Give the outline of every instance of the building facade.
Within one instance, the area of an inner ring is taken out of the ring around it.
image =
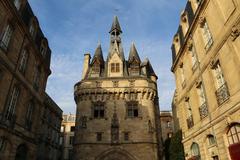
[[[76,116],[72,114],[67,114],[69,115],[63,115],[63,119],[61,127],[61,137],[62,151],[62,159],[65,160],[72,160],[73,158],[73,144],[74,140],[75,122]]]
[[[177,126],[183,131],[183,138],[182,142],[184,147],[186,159],[193,160],[228,160],[236,160],[240,159],[240,86],[239,82],[240,78],[240,52],[239,54],[240,46],[240,0],[188,0],[185,10],[181,13],[180,24],[177,32],[173,40],[172,50],[173,56],[173,64],[171,69],[175,76],[176,82],[176,90],[173,102],[173,107],[175,122],[179,122]]]
[[[157,77],[148,59],[142,62],[133,43],[130,49],[128,60],[125,60],[121,39],[121,35],[122,31],[116,16],[115,17],[110,32],[110,47],[106,61],[104,60],[101,45],[99,44],[92,59],[90,54],[85,54],[82,80],[75,85],[75,99],[77,106],[76,125],[74,147],[75,158],[83,160],[107,160],[114,159],[137,160],[156,160],[161,159],[161,140],[158,98],[157,83]]]
[[[45,93],[44,102],[43,114],[41,117],[41,126],[39,130],[38,148],[37,159],[38,160],[61,160],[62,153],[62,149],[60,143],[61,131],[60,133],[62,118],[62,111],[54,101],[46,94]]]
[[[47,80],[51,72],[50,67],[51,50],[48,46],[48,42],[41,30],[37,19],[34,15],[30,6],[27,0],[0,0],[0,159],[12,160],[31,159],[37,159],[39,142],[40,131],[42,128],[41,119],[44,113],[45,99],[45,92]]]
[[[161,131],[162,135],[161,135],[163,143],[164,142],[169,138],[171,138],[174,130],[173,131],[174,124],[173,126],[173,121],[172,112],[170,111],[160,111],[160,117],[161,127]]]

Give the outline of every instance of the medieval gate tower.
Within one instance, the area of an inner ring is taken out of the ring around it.
[[[75,138],[74,146],[75,160],[159,160],[161,156],[161,146],[158,97],[157,84],[157,77],[148,59],[141,61],[134,44],[131,45],[128,60],[125,60],[121,39],[121,35],[122,31],[117,17],[115,16],[110,32],[110,47],[106,61],[104,60],[101,45],[98,45],[92,60],[90,54],[85,54],[83,66],[82,80],[75,85],[74,91],[75,101],[77,105],[77,112]]]

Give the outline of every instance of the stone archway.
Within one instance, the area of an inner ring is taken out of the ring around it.
[[[100,154],[96,159],[97,160],[138,160],[131,155],[131,154],[124,150],[120,149],[114,149],[112,150],[108,150]]]
[[[27,160],[28,149],[26,145],[24,144],[20,144],[17,149],[16,152],[15,160]]]

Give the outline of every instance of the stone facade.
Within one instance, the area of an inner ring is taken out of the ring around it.
[[[38,148],[37,159],[40,160],[61,160],[62,153],[62,149],[60,143],[60,138],[61,134],[60,131],[62,119],[62,111],[54,101],[46,94],[45,93],[44,103],[44,107],[43,114],[41,120],[41,126],[39,131]]]
[[[240,87],[239,83],[240,77],[240,52],[240,40],[239,36],[240,26],[240,0],[188,0],[185,10],[181,14],[180,26],[174,38],[172,47],[173,55],[173,60],[172,71],[175,75],[176,83],[176,90],[173,101],[174,121],[178,123],[177,127],[183,131],[183,141],[186,159],[220,160],[236,160],[240,159]]]
[[[160,114],[161,129],[162,137],[163,142],[165,142],[165,140],[172,137],[173,131],[173,126],[174,128],[173,121],[172,112],[170,111],[161,111]]]
[[[63,115],[63,119],[61,127],[61,132],[62,136],[60,140],[61,140],[62,147],[63,151],[62,158],[64,160],[72,160],[73,158],[73,144],[74,140],[75,122],[76,116],[71,114],[67,115]]]
[[[44,114],[44,107],[50,107],[45,105],[46,95],[45,91],[47,79],[51,72],[50,67],[50,61],[51,51],[48,45],[47,39],[44,36],[39,26],[37,18],[34,15],[29,4],[26,0],[0,0],[0,159],[12,160],[15,159],[37,159],[39,143],[40,133],[42,129],[42,118]]]
[[[83,79],[75,85],[74,90],[75,99],[77,106],[76,125],[74,151],[76,159],[87,160],[108,160],[112,159],[137,160],[156,160],[161,159],[161,140],[158,98],[157,83],[157,78],[148,59],[142,62],[133,43],[131,47],[128,60],[125,60],[121,41],[121,35],[122,31],[119,24],[117,17],[115,17],[110,32],[110,49],[106,61],[104,61],[101,45],[98,46],[92,60],[90,54],[85,54],[83,72]]]

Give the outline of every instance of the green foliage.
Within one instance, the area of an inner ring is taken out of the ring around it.
[[[177,131],[172,137],[170,142],[169,149],[169,159],[172,160],[185,160],[184,154],[184,150],[182,142],[181,144],[182,138],[182,133],[181,131]]]
[[[170,146],[171,138],[169,138],[165,140],[164,144],[164,148],[165,160],[170,160],[170,152],[169,148]]]

